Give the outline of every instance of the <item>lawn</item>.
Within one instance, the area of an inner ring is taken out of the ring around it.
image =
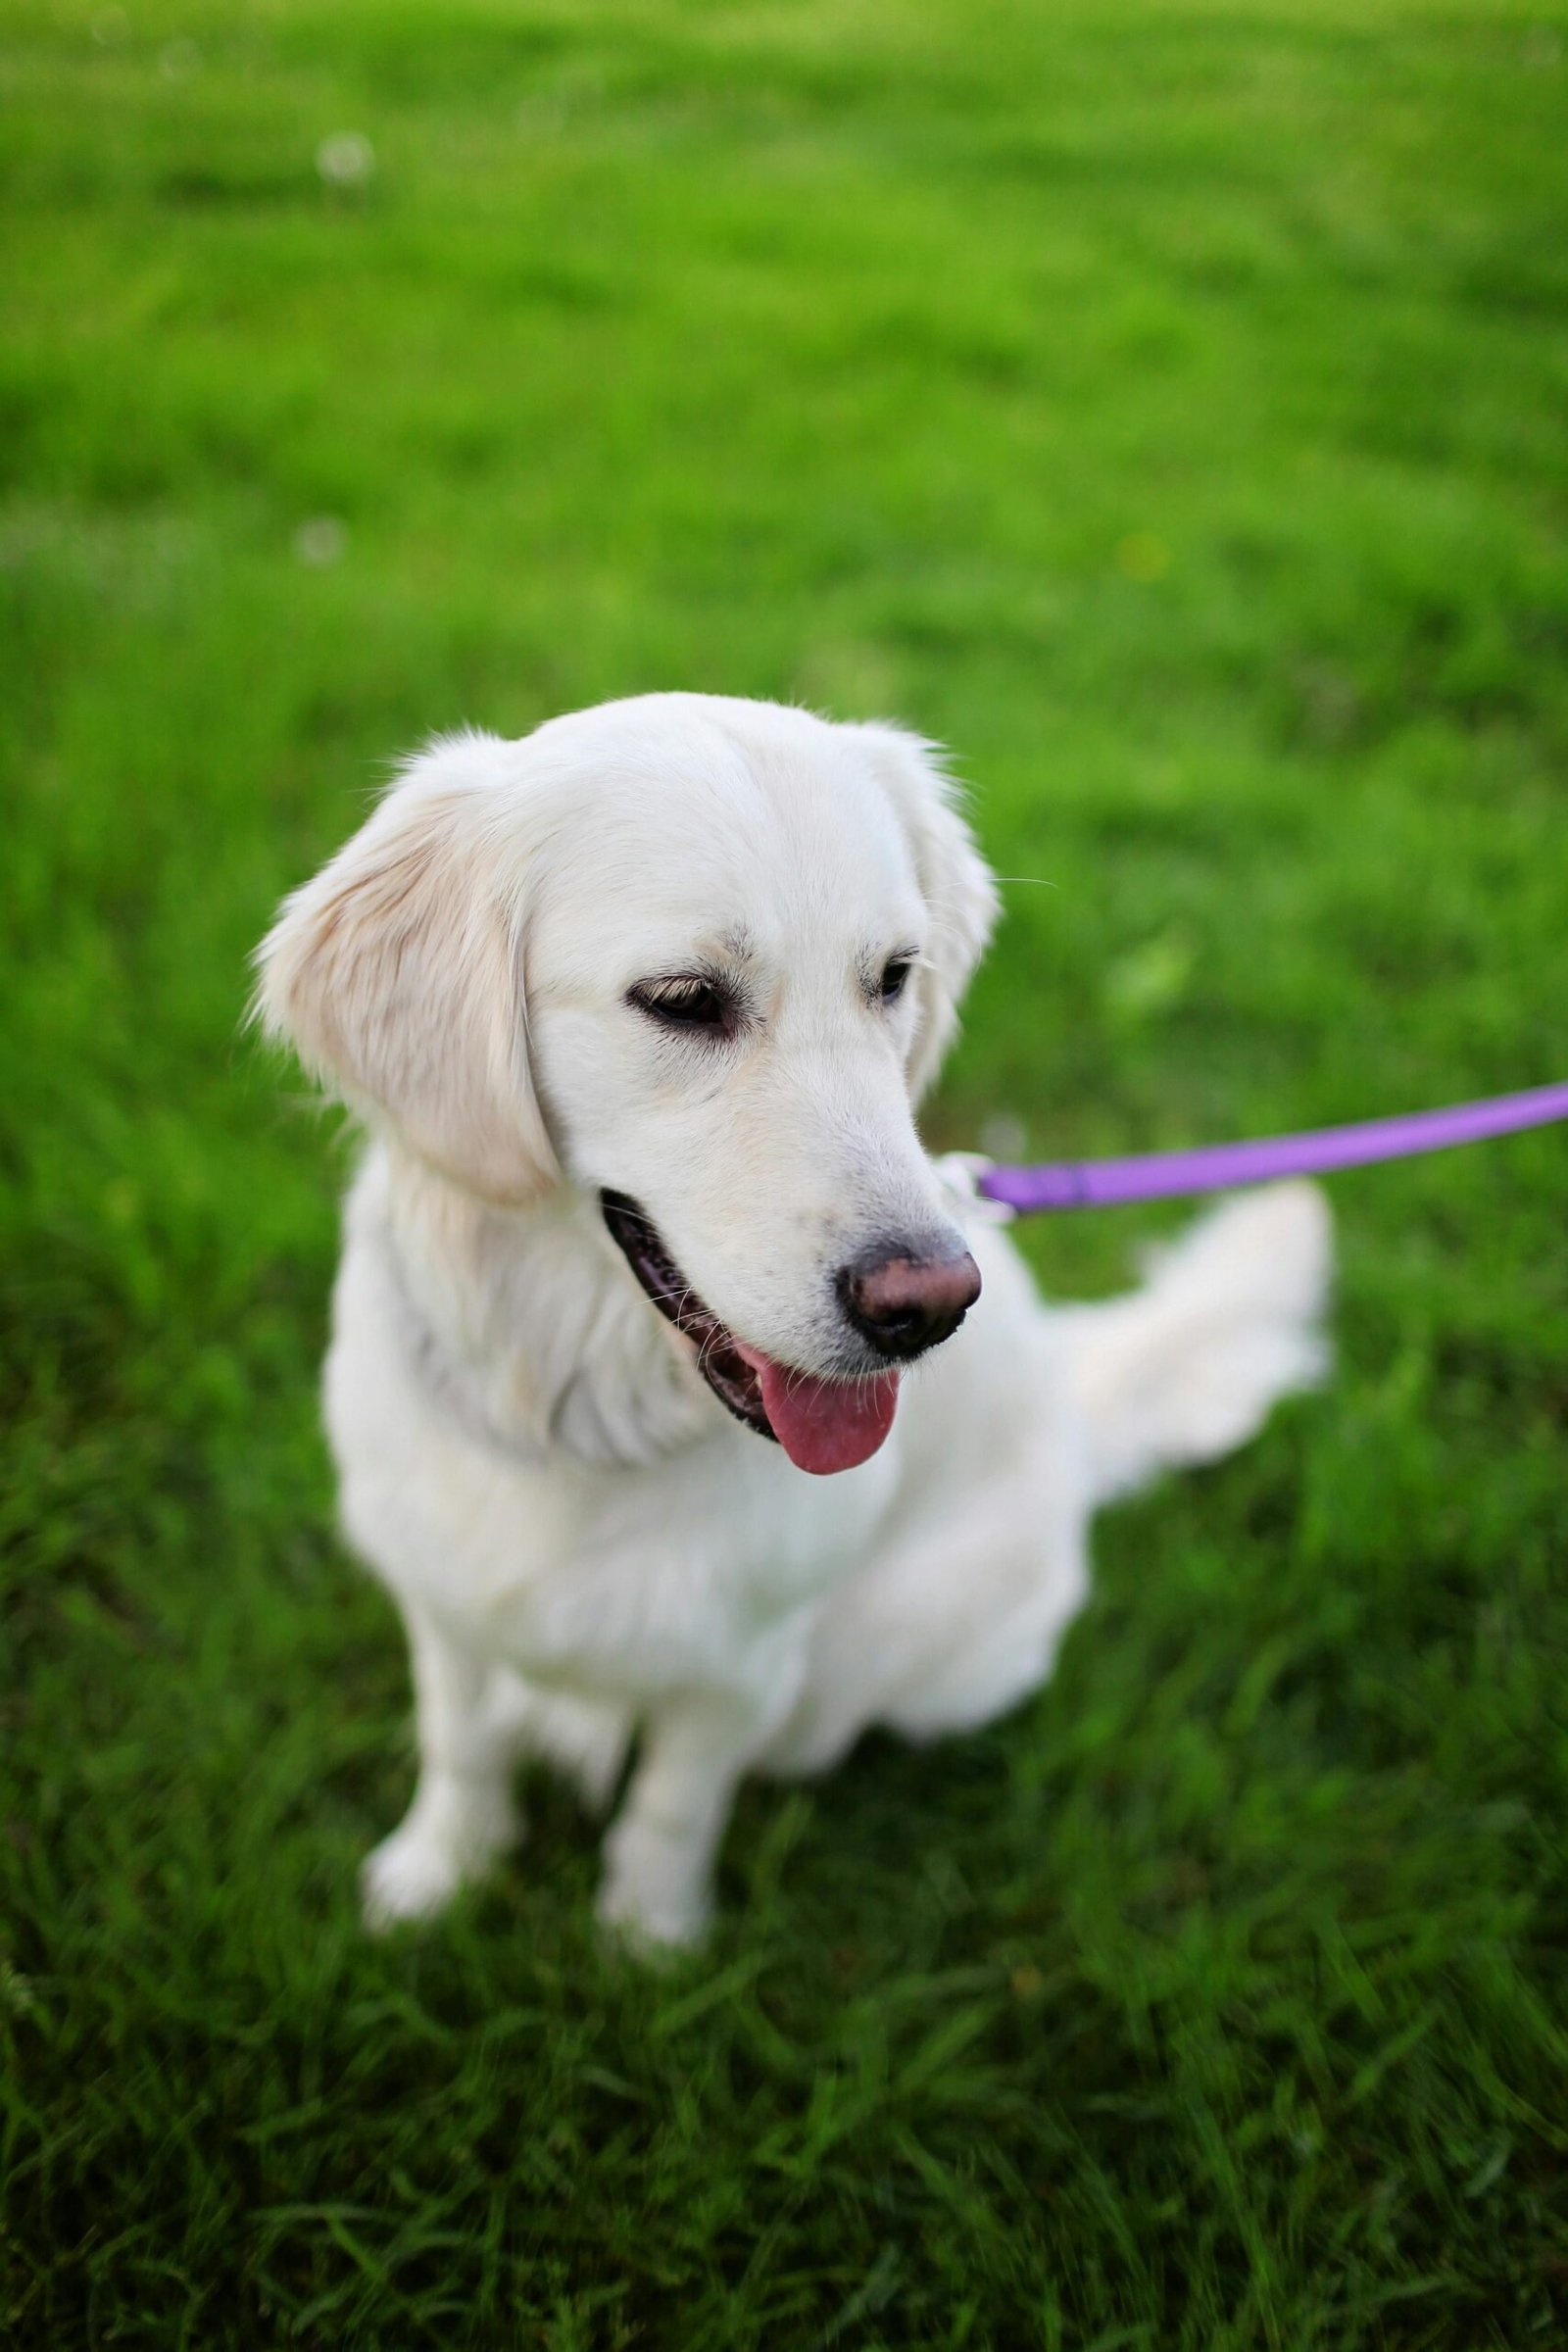
[[[749,1788],[724,1851],[722,1923],[704,1956],[650,1976],[599,1943],[592,1825],[540,1783],[526,1853],[436,1929],[371,1943],[356,1924],[355,1867],[410,1791],[409,1695],[395,1617],[338,1546],[315,1396],[347,1145],[242,1030],[248,956],[277,899],[347,833],[401,748],[465,719],[512,732],[600,697],[680,684],[901,716],[953,745],[1007,910],[929,1129],[1040,1153],[1146,1149],[1375,1114],[1568,1074],[1568,16],[1495,0],[0,0],[4,263],[0,350],[0,2341],[21,2347],[981,2348],[1110,2352],[1559,2347],[1568,2341],[1568,1140],[1560,1130],[1339,1182],[1338,1374],[1237,1460],[1117,1511],[1100,1531],[1098,1591],[1049,1690],[993,1732],[919,1754],[876,1740],[823,1786]],[[1031,1229],[1041,1278],[1063,1296],[1110,1289],[1163,1216],[1111,1214]]]

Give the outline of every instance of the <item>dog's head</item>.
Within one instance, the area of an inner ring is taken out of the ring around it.
[[[891,726],[835,724],[776,706],[674,694],[616,704],[550,722],[520,744],[474,736],[439,743],[417,759],[346,849],[287,903],[261,953],[263,1017],[363,1115],[474,1194],[521,1208],[564,1180],[600,1197],[607,1225],[647,1293],[698,1348],[703,1371],[723,1402],[811,1470],[846,1468],[876,1449],[892,1421],[899,1364],[950,1335],[979,1291],[979,1275],[940,1202],[911,1114],[956,1027],[957,1002],[994,919],[995,894],[930,746]]]

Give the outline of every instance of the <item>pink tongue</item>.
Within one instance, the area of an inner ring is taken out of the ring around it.
[[[898,1398],[900,1374],[893,1369],[862,1382],[835,1382],[796,1372],[738,1342],[737,1350],[759,1375],[763,1405],[773,1432],[796,1467],[821,1476],[859,1465],[879,1449],[892,1428]]]

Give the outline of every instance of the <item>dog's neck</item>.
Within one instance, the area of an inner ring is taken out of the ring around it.
[[[692,1352],[644,1298],[604,1227],[597,1202],[564,1183],[530,1208],[497,1207],[464,1189],[388,1138],[373,1142],[349,1206],[352,1236],[380,1254],[410,1365],[440,1406],[474,1439],[518,1459],[540,1461],[563,1454],[597,1464],[640,1465],[691,1443],[722,1423],[722,1411],[695,1368]]]

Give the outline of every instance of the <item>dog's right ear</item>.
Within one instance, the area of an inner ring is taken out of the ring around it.
[[[494,737],[471,736],[435,743],[416,759],[366,824],[321,872],[288,899],[258,954],[257,1010],[268,1033],[291,1043],[308,1068],[371,1123],[384,1123],[420,1155],[472,1191],[494,1200],[520,1204],[547,1190],[560,1174],[529,1077],[522,964],[528,855],[507,781],[506,746]]]

